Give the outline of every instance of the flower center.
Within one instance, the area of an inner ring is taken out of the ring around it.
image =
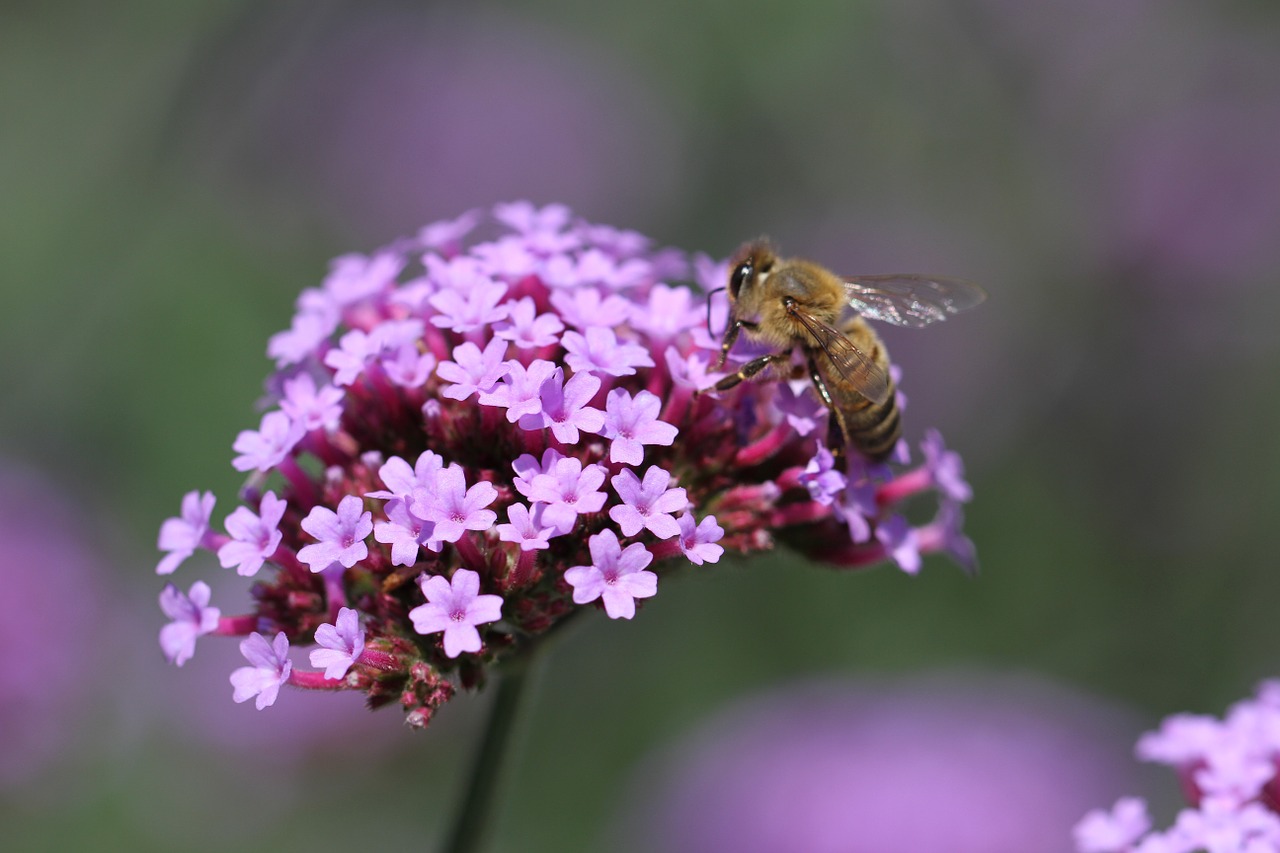
[[[466,614],[464,609],[455,609],[450,612],[449,616],[452,621],[460,623],[465,621]]]

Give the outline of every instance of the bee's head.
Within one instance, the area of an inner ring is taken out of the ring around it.
[[[735,301],[739,298],[744,287],[749,287],[756,282],[759,274],[769,272],[776,260],[776,255],[765,239],[761,238],[740,248],[731,261],[728,289],[730,298]]]

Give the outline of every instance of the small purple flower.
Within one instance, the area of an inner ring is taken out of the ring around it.
[[[422,338],[424,330],[423,321],[416,319],[385,320],[367,333],[359,329],[348,331],[339,341],[339,348],[326,353],[323,363],[335,371],[333,381],[340,386],[351,385],[359,378],[369,364],[387,350],[396,350],[407,345],[413,345]]]
[[[287,507],[287,502],[279,498],[271,491],[262,496],[258,514],[244,506],[236,508],[226,520],[225,526],[232,539],[218,549],[217,556],[223,568],[236,567],[239,576],[250,577],[256,574],[266,560],[274,554],[282,539],[279,524]]]
[[[826,407],[819,402],[816,395],[812,390],[812,384],[809,379],[778,382],[778,393],[774,401],[775,408],[784,415],[786,419],[796,433],[805,437],[815,431],[828,413]]]
[[[855,472],[850,477],[843,494],[843,499],[832,504],[833,512],[848,528],[851,540],[856,543],[868,541],[872,535],[870,520],[874,518],[880,513],[876,497],[876,483],[863,472]]]
[[[1213,752],[1226,739],[1222,722],[1212,716],[1182,713],[1170,716],[1163,721],[1158,731],[1148,732],[1139,738],[1136,749],[1137,756],[1143,760],[1163,763],[1176,766],[1188,766],[1201,762],[1204,756]]]
[[[1098,809],[1090,812],[1076,825],[1073,831],[1075,842],[1080,853],[1108,853],[1127,849],[1139,838],[1150,830],[1151,822],[1144,802],[1137,798],[1127,797],[1119,799],[1110,812]]]
[[[162,524],[158,538],[158,549],[167,553],[157,565],[156,573],[162,575],[170,574],[198,548],[203,546],[216,500],[212,492],[191,491],[185,495],[182,502],[181,516],[167,519]]]
[[[553,526],[543,527],[543,513],[541,507],[536,507],[532,514],[528,506],[520,503],[514,503],[508,507],[508,523],[497,525],[496,529],[499,535],[500,541],[518,543],[522,551],[541,550],[549,548],[549,538],[556,533]]]
[[[928,429],[920,447],[925,455],[925,466],[937,488],[946,496],[957,502],[968,502],[972,497],[972,489],[965,480],[963,461],[958,453],[946,449],[940,432],[935,429]]]
[[[935,519],[927,525],[917,530],[917,541],[922,551],[927,551],[944,553],[972,577],[978,573],[978,561],[974,544],[963,532],[963,508],[961,504],[945,499],[939,506]]]
[[[847,486],[847,477],[834,467],[834,456],[825,446],[819,445],[817,453],[809,462],[799,478],[800,484],[808,490],[812,499],[825,506],[831,505]]]
[[[522,429],[531,430],[549,427],[557,440],[566,444],[576,444],[579,440],[579,431],[598,433],[604,425],[605,415],[599,410],[587,405],[600,387],[601,382],[599,378],[588,373],[578,373],[564,383],[564,370],[558,367],[543,383],[540,390],[541,408],[539,413],[522,416],[518,424]]]
[[[508,306],[501,302],[507,290],[507,285],[479,276],[464,289],[446,289],[430,297],[428,301],[440,313],[430,319],[433,324],[461,334],[477,330],[504,319],[508,312]]]
[[[876,524],[875,537],[881,543],[892,558],[904,572],[914,575],[920,571],[922,561],[916,532],[902,515],[894,515]]]
[[[545,232],[556,233],[561,231],[568,225],[571,215],[569,208],[562,204],[553,203],[539,209],[528,200],[495,204],[494,215],[497,220],[523,235]]]
[[[344,677],[351,666],[359,659],[365,648],[365,633],[360,624],[359,616],[356,610],[344,607],[339,610],[335,625],[323,624],[316,629],[315,640],[322,648],[311,651],[309,655],[311,666],[325,669],[324,676],[329,679],[339,679]]]
[[[613,389],[607,396],[603,435],[612,440],[610,448],[610,461],[631,465],[638,465],[643,461],[644,445],[670,446],[678,433],[678,428],[658,419],[662,402],[653,394],[647,391],[639,391],[634,398],[624,389]]]
[[[450,580],[440,575],[420,575],[418,582],[427,603],[414,608],[408,613],[415,630],[422,635],[444,631],[443,643],[446,655],[452,659],[464,652],[480,652],[483,643],[475,626],[496,621],[501,618],[502,597],[495,595],[479,595],[479,575],[471,570],[457,569]]]
[[[344,334],[339,341],[339,348],[328,351],[324,358],[324,364],[335,371],[333,381],[339,386],[352,385],[363,372],[365,368],[381,351],[382,345],[375,335],[359,329],[354,329]]]
[[[565,572],[564,578],[573,588],[573,601],[578,604],[586,604],[602,597],[606,612],[610,618],[634,618],[636,599],[651,597],[656,594],[657,576],[645,569],[654,558],[641,543],[632,543],[624,551],[613,531],[607,529],[589,538],[589,543],[592,565],[572,567]]]
[[[507,421],[515,423],[525,416],[539,414],[542,410],[541,387],[557,368],[553,362],[537,359],[526,367],[515,361],[506,362],[507,372],[502,381],[490,392],[480,394],[479,402],[484,405],[507,408]]]
[[[631,322],[637,328],[643,331],[656,341],[668,341],[685,331],[696,327],[705,322],[705,316],[700,308],[694,306],[691,291],[687,288],[658,284],[651,288],[646,301],[635,306],[632,313]]]
[[[514,281],[536,272],[540,265],[539,255],[535,254],[528,242],[518,237],[507,236],[494,241],[473,246],[471,251],[474,258],[489,275],[508,280]]]
[[[320,347],[338,327],[339,317],[337,311],[314,311],[300,313],[293,318],[290,329],[273,335],[269,340],[267,352],[268,356],[275,359],[277,368],[283,368],[302,362],[317,351]]]
[[[607,473],[600,465],[583,465],[579,458],[569,457],[555,461],[553,469],[548,473],[534,477],[527,495],[530,499],[547,504],[542,513],[542,521],[553,526],[558,535],[568,534],[575,527],[577,515],[598,512],[604,505],[608,496],[599,489]]]
[[[686,490],[682,488],[667,489],[672,477],[669,472],[657,466],[651,466],[645,473],[642,482],[631,469],[626,469],[611,479],[611,483],[624,504],[610,508],[609,515],[619,526],[625,536],[634,536],[642,529],[647,529],[660,539],[667,539],[680,534],[680,526],[671,514],[685,509],[688,505]]]
[[[298,559],[309,566],[312,572],[321,572],[336,562],[348,569],[369,555],[365,540],[373,530],[371,512],[365,511],[361,498],[348,494],[341,500],[336,513],[326,507],[316,505],[301,522],[302,529],[319,541],[315,544],[304,546],[297,552]]]
[[[382,252],[369,257],[356,253],[341,256],[332,260],[330,271],[323,284],[325,291],[338,306],[350,305],[373,297],[390,289],[405,265],[405,260],[395,253]]]
[[[268,472],[281,463],[303,437],[305,433],[304,427],[281,411],[272,411],[263,416],[258,431],[241,431],[233,444],[233,449],[240,455],[233,459],[233,467],[240,472],[253,470]]]
[[[391,557],[393,565],[413,565],[417,560],[420,546],[424,546],[433,551],[440,552],[444,545],[436,535],[434,522],[421,518],[409,510],[413,498],[393,498],[384,506],[387,521],[377,521],[374,525],[374,539],[380,543],[392,545]]]
[[[679,520],[680,531],[678,542],[681,551],[688,560],[697,565],[718,562],[725,549],[716,543],[724,536],[724,531],[718,524],[714,516],[708,515],[698,524],[691,513],[685,512]]]
[[[554,448],[548,448],[544,452],[540,461],[529,454],[523,454],[512,463],[512,467],[516,474],[513,480],[513,485],[520,494],[532,500],[531,493],[534,485],[540,475],[554,475],[555,467],[558,462],[566,457]]]
[[[575,287],[553,292],[550,297],[551,303],[566,324],[582,331],[594,327],[612,327],[627,322],[632,313],[632,303],[624,297],[614,294],[605,296],[595,288],[577,286],[576,273],[570,279],[575,283]]]
[[[253,665],[236,669],[229,678],[234,689],[233,696],[234,702],[241,703],[256,695],[256,709],[261,710],[274,704],[280,687],[288,681],[292,671],[292,665],[288,658],[289,642],[284,632],[279,632],[270,645],[260,633],[254,632],[239,644],[243,656]]]
[[[343,410],[342,403],[344,396],[343,390],[327,383],[318,388],[311,375],[304,373],[283,382],[284,396],[280,403],[281,409],[293,422],[300,425],[305,432],[321,429],[332,432],[338,428]]]
[[[379,476],[388,489],[365,493],[366,497],[381,499],[404,498],[412,495],[415,490],[421,488],[431,492],[435,487],[436,478],[443,466],[443,458],[428,449],[420,454],[412,469],[403,458],[394,456],[387,460],[379,469]]]
[[[617,377],[632,375],[637,367],[653,367],[654,363],[648,352],[639,345],[619,342],[612,328],[593,326],[586,328],[584,335],[574,331],[565,332],[561,342],[566,351],[565,363],[576,372],[592,372]]]
[[[714,357],[709,353],[696,351],[686,356],[674,347],[668,347],[664,353],[664,360],[675,385],[696,391],[710,388],[726,374],[709,369]]]
[[[580,284],[601,284],[612,290],[622,290],[640,284],[651,275],[651,267],[648,262],[637,258],[620,261],[597,248],[591,248],[581,252],[576,265],[576,276]]]
[[[499,338],[511,341],[520,349],[540,348],[553,345],[558,342],[560,333],[565,326],[555,314],[536,315],[536,307],[532,298],[526,297],[511,304],[508,313],[508,318],[495,326],[494,334]]]
[[[407,343],[395,348],[380,358],[379,363],[384,372],[394,385],[405,388],[419,388],[425,384],[436,367],[436,358],[432,353],[422,353],[414,343]]]
[[[481,219],[481,212],[474,208],[451,220],[446,220],[428,225],[419,230],[417,237],[420,246],[429,249],[441,249],[447,254],[452,254],[458,250],[461,240],[474,229]]]
[[[453,383],[442,388],[440,396],[464,402],[474,394],[488,394],[507,373],[508,365],[505,361],[508,345],[506,341],[496,338],[488,343],[482,352],[477,345],[468,341],[453,349],[453,361],[442,361],[437,369],[437,375],[446,382]]]
[[[455,465],[439,472],[436,481],[436,488],[432,493],[422,488],[415,490],[409,511],[435,524],[432,538],[452,543],[458,541],[466,530],[480,531],[488,529],[496,519],[496,512],[486,509],[497,497],[497,491],[490,482],[481,481],[467,489],[463,470]]]
[[[185,595],[172,583],[167,584],[160,594],[159,601],[162,611],[172,620],[160,630],[159,640],[163,653],[170,663],[181,666],[193,656],[197,637],[214,632],[219,625],[220,609],[208,606],[211,594],[210,587],[202,581],[196,581]]]

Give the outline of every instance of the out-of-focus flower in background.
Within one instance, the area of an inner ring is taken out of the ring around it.
[[[103,586],[105,552],[96,523],[73,497],[40,474],[9,459],[0,459],[0,584],[5,600],[0,626],[0,646],[7,650],[0,665],[0,788],[21,787],[51,764],[69,758],[73,744],[85,747],[83,726],[92,718],[104,725],[102,692],[112,669],[103,651],[113,645],[112,605]]]
[[[682,187],[686,168],[676,115],[656,90],[630,71],[625,60],[513,12],[413,8],[383,4],[345,4],[336,15],[311,21],[288,36],[310,32],[289,56],[272,53],[263,60],[280,85],[257,93],[261,124],[233,155],[232,168],[253,195],[266,190],[283,198],[313,197],[323,218],[344,232],[375,240],[459,210],[512,197],[557,198],[602,219],[642,217],[669,204]],[[218,63],[241,61],[229,51]]]
[[[1123,751],[1126,715],[1097,700],[1039,680],[976,672],[898,681],[815,681],[776,689],[716,714],[655,761],[634,782],[610,849],[702,853],[935,853],[1049,853],[1070,850],[1069,829],[1078,816],[1072,809],[1106,791],[1120,791],[1133,781],[1133,769]]]
[[[1188,853],[1205,850],[1215,853],[1266,853],[1280,849],[1280,771],[1276,762],[1280,751],[1280,681],[1268,681],[1261,685],[1254,697],[1236,703],[1221,720],[1208,715],[1178,714],[1167,718],[1158,730],[1143,735],[1136,747],[1138,758],[1174,767],[1189,803],[1168,829],[1151,832],[1152,822],[1141,799],[1124,797],[1109,810],[1092,810],[1075,827],[1075,839],[1081,853]]]

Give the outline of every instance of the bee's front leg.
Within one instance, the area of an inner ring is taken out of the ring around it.
[[[751,379],[772,364],[783,363],[789,359],[790,353],[773,353],[755,359],[743,365],[737,372],[722,379],[713,386],[714,390],[720,391],[729,390],[743,381]]]

